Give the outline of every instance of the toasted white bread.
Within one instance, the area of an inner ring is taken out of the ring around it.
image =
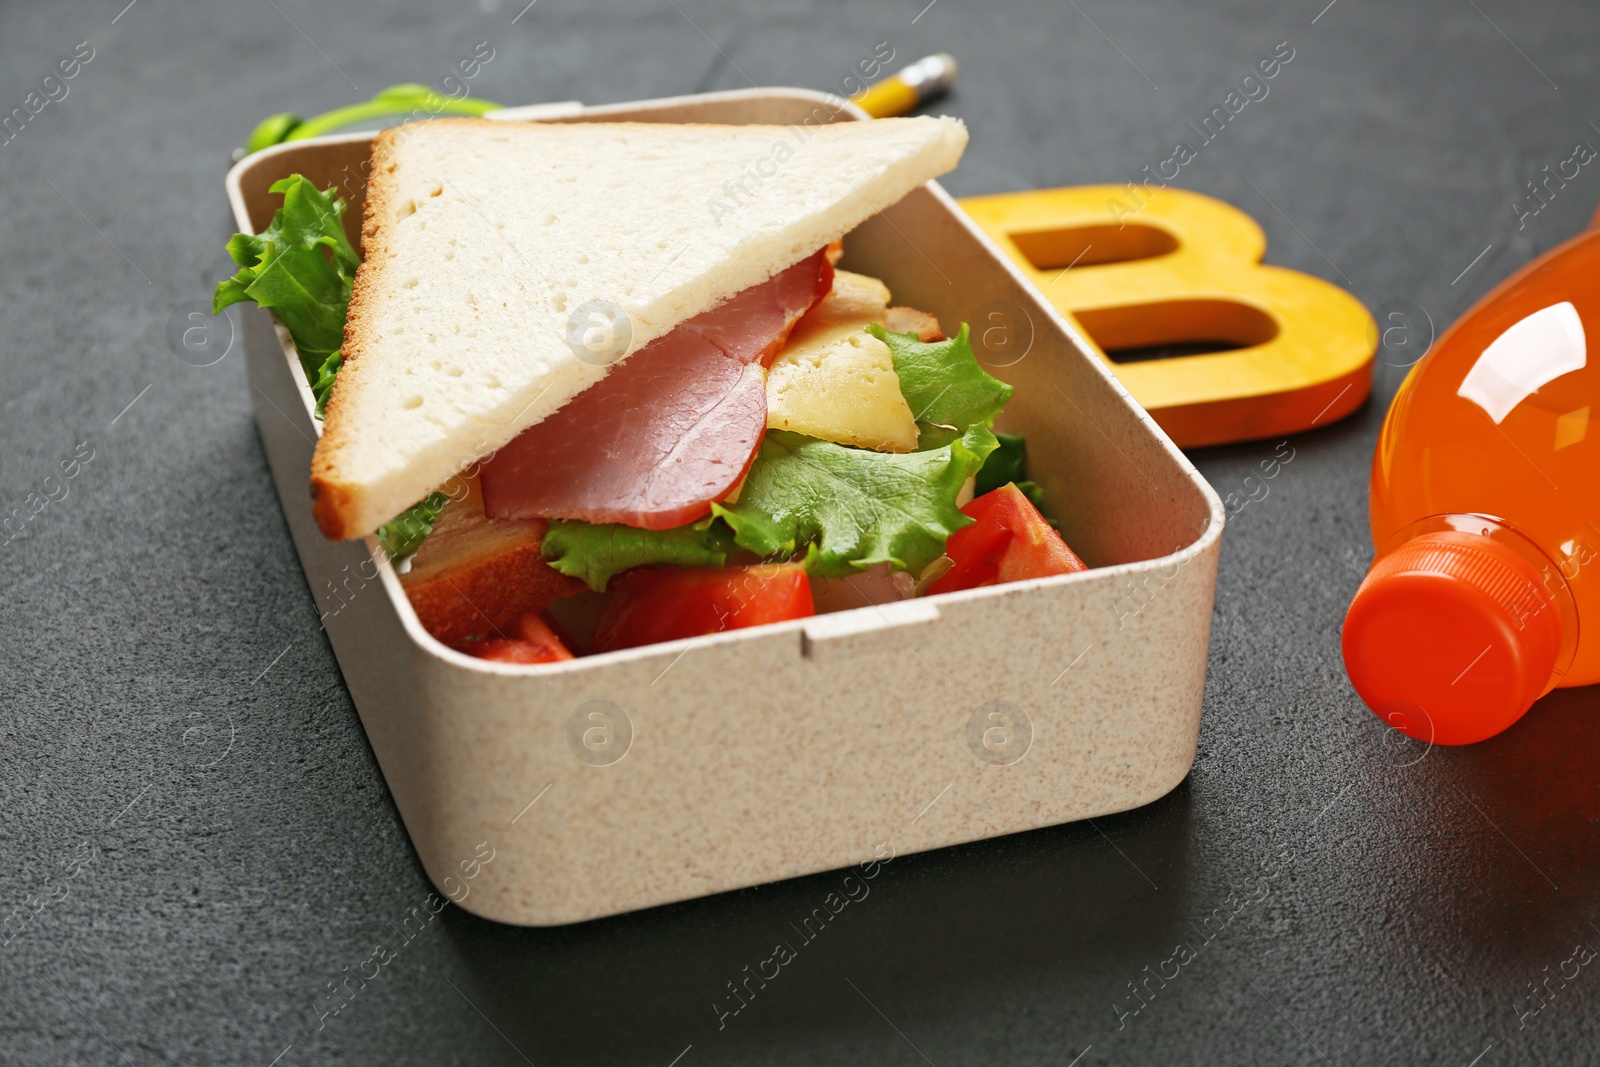
[[[956,119],[927,117],[801,127],[613,123],[516,124],[483,120],[435,120],[385,131],[376,140],[367,196],[360,267],[346,325],[342,360],[311,469],[314,512],[324,535],[339,540],[367,534],[600,379],[610,366],[568,341],[574,317],[588,306],[621,310],[632,333],[624,355],[815,252],[926,181],[953,168],[966,143],[966,129]]]

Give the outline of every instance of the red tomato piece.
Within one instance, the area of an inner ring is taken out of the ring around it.
[[[955,532],[947,542],[946,553],[955,565],[927,589],[933,594],[1081,571],[1088,569],[1015,484],[1007,484],[969,502],[960,510],[976,522]]]
[[[632,569],[614,580],[591,646],[591,652],[604,652],[814,615],[810,580],[799,564],[759,564],[750,566],[690,567],[657,566]]]
[[[531,664],[557,662],[575,658],[549,623],[538,613],[529,613],[520,618],[509,635],[459,646],[458,650],[479,658],[505,663]]]

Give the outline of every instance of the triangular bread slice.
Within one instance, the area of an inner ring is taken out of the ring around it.
[[[435,120],[386,130],[375,141],[358,270],[342,348],[344,361],[328,403],[310,478],[316,518],[325,535],[335,540],[364,536],[603,377],[609,366],[568,340],[587,307],[598,307],[632,328],[627,354],[830,243],[925,182],[955,167],[968,137],[959,119],[920,117],[799,127],[623,123],[525,124],[483,120]]]

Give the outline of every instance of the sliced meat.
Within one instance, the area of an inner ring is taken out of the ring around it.
[[[716,308],[681,325],[660,341],[666,341],[681,333],[696,334],[713,343],[729,358],[745,364],[757,362],[768,366],[784,346],[789,334],[800,318],[832,290],[833,268],[823,251],[776,275],[766,282],[740,292]],[[638,358],[648,351],[648,346],[633,358]]]
[[[542,610],[558,598],[568,597],[587,589],[583,582],[554,571],[542,557],[541,548],[546,525],[543,521],[498,522],[485,519],[479,478],[464,477],[450,486],[467,490],[446,506],[400,581],[422,625],[435,638],[452,646],[477,635],[506,636],[521,615]]]
[[[644,350],[589,389],[547,421],[524,432],[483,468],[486,514],[492,518],[552,517],[662,529],[682,525],[700,518],[742,476],[760,443],[766,420],[764,371],[761,366],[729,359],[716,346],[696,333],[684,333]]]
[[[885,327],[889,332],[901,334],[916,333],[920,342],[929,343],[946,340],[937,318],[930,314],[910,307],[898,306],[888,308],[885,317]]]
[[[781,350],[793,325],[832,286],[832,267],[822,250],[813,256],[683,324],[631,356],[549,418],[523,432],[483,466],[481,477],[486,515],[495,519],[560,518],[664,530],[700,519],[743,477],[760,445],[767,418],[764,365]]]

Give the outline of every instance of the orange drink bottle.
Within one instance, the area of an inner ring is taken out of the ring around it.
[[[1600,231],[1592,230],[1550,251],[1513,275],[1467,312],[1411,371],[1392,402],[1378,443],[1371,476],[1370,519],[1376,558],[1344,618],[1342,645],[1347,672],[1358,694],[1386,723],[1419,740],[1448,744],[1473,743],[1505,730],[1550,688],[1600,683],[1600,423]]]

